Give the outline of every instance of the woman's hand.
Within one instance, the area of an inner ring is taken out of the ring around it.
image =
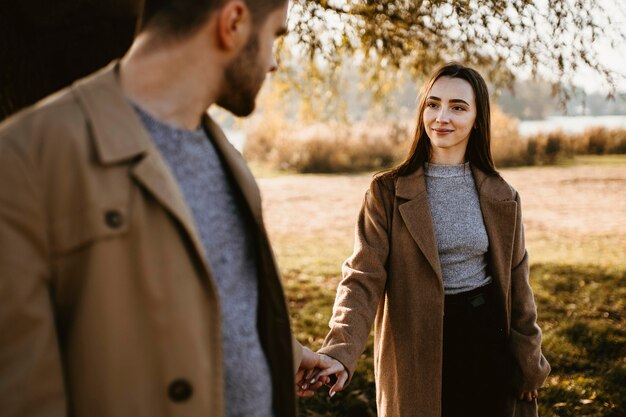
[[[336,375],[336,381],[329,391],[329,395],[331,398],[338,392],[344,389],[346,383],[349,375],[343,364],[335,359],[322,353],[320,356],[326,357],[325,364],[330,365],[322,370],[317,369],[306,373],[304,379],[305,379],[304,384],[301,388],[304,390],[309,389],[313,386],[317,386],[321,383],[326,384],[330,381],[330,375]]]
[[[519,397],[520,400],[527,401],[532,401],[538,398],[538,391],[536,388],[535,390],[527,391],[522,391]]]
[[[321,386],[330,382],[330,377],[326,376],[326,377],[317,378],[316,383],[310,383],[310,376],[333,365],[335,360],[327,356],[316,353],[305,347],[303,347],[303,354],[299,369],[298,370],[295,377],[296,383],[296,395],[300,397],[312,397]]]

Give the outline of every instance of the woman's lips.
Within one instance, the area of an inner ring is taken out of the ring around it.
[[[434,128],[436,129],[433,129],[436,133],[443,134],[449,133],[454,131],[450,129],[440,129]]]

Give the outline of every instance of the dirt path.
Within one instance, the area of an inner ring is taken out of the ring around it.
[[[599,167],[595,166],[575,166],[571,167],[538,167],[502,170],[502,174],[521,194],[528,245],[535,260],[544,261],[568,261],[619,263],[626,263],[626,167],[620,166]],[[259,179],[264,201],[265,221],[272,237],[278,246],[303,243],[325,245],[332,244],[351,245],[355,219],[372,175],[295,175]]]

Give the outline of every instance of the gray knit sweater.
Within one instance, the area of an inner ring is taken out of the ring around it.
[[[267,417],[272,415],[272,385],[268,363],[261,346],[257,328],[258,282],[254,245],[241,204],[232,186],[214,146],[202,127],[194,131],[179,129],[161,122],[135,106],[138,114],[173,173],[191,210],[219,291],[222,313],[222,331],[225,372],[225,393],[226,417]]]
[[[425,168],[426,185],[443,277],[445,294],[455,294],[471,290],[487,284],[492,280],[488,272],[486,255],[489,248],[489,243],[480,207],[478,195],[472,173],[468,163],[456,165],[443,165],[426,163]]]

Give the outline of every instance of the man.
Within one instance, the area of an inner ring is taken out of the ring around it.
[[[1,416],[278,416],[295,416],[294,370],[330,367],[332,360],[301,348],[291,336],[288,315],[277,270],[263,224],[259,191],[244,161],[205,112],[214,103],[242,117],[251,113],[266,73],[276,70],[272,49],[274,40],[286,31],[287,0],[146,0],[137,36],[123,59],[9,119],[0,128],[0,412]]]

